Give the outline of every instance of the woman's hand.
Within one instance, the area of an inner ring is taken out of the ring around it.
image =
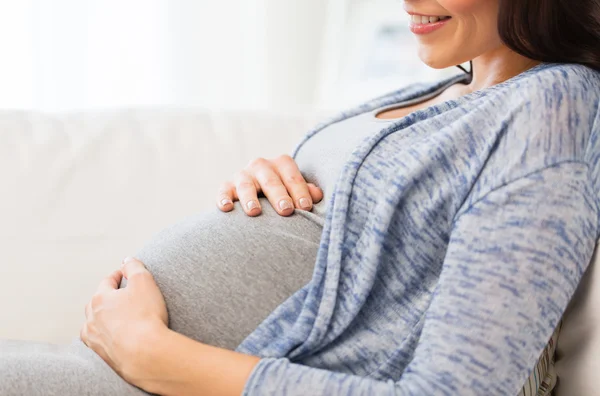
[[[81,331],[81,340],[95,352],[126,381],[152,394],[177,395],[241,395],[250,374],[261,358],[200,343],[168,329],[168,316],[165,301],[151,274],[140,261],[128,257],[120,270],[116,271],[102,281],[91,301],[86,307],[86,321]],[[118,289],[122,278],[128,279],[126,288]]]
[[[323,193],[321,189],[312,183],[307,183],[292,157],[288,155],[282,155],[272,160],[258,158],[249,162],[245,168],[234,176],[234,180],[222,184],[217,195],[217,205],[222,211],[229,212],[234,208],[233,202],[239,200],[248,216],[256,216],[261,213],[261,209],[257,194],[262,192],[276,211],[283,216],[291,215],[295,208],[311,211],[314,202],[320,202],[323,198]]]
[[[136,379],[143,376],[143,362],[136,361],[143,351],[168,329],[168,316],[165,301],[152,275],[139,260],[128,258],[123,261],[122,268],[114,272],[100,283],[96,293],[85,308],[86,320],[81,330],[80,336],[83,342],[94,351],[121,376],[129,382],[135,384]],[[123,276],[128,281],[126,288],[118,289]]]

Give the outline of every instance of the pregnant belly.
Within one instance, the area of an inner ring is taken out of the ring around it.
[[[237,201],[233,212],[223,213],[216,208],[187,218],[155,235],[136,255],[151,271],[165,298],[169,312],[170,326],[173,330],[204,343],[233,350],[279,305],[311,279],[322,230],[321,219],[312,213],[297,211],[289,217],[282,217],[275,212],[265,198],[260,198],[263,212],[260,216],[252,218],[247,216]]]

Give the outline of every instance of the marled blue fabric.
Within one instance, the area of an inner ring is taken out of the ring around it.
[[[236,350],[262,357],[248,380],[243,395],[250,395],[516,395],[529,375],[563,313],[590,260],[599,231],[600,147],[600,73],[580,65],[541,64],[501,84],[409,114],[363,142],[352,154],[338,180],[326,220],[312,280],[277,308]],[[465,79],[459,76],[435,85],[415,85],[374,100],[318,127],[306,136],[306,140],[334,121],[424,94]]]

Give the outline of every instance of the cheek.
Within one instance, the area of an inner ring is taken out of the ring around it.
[[[456,27],[456,33],[459,35],[466,35],[471,39],[487,41],[493,40],[497,33],[497,21],[499,5],[499,0],[438,0],[439,4],[446,9],[451,16],[455,19]]]
[[[493,2],[489,0],[438,0],[438,3],[451,14],[456,15],[462,15],[473,14],[476,10],[484,8]]]
[[[439,5],[443,7],[453,19],[444,30],[429,36],[416,37],[419,43],[419,57],[428,65],[435,68],[449,67],[473,59],[478,56],[497,47],[501,43],[497,31],[498,0],[438,0]]]

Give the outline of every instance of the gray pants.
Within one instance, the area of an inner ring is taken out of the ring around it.
[[[280,304],[311,279],[323,225],[322,218],[312,213],[298,211],[289,217],[281,217],[272,208],[265,198],[260,198],[263,212],[259,217],[251,218],[244,214],[238,201],[233,212],[223,213],[216,209],[188,218],[160,232],[134,256],[145,263],[154,276],[165,298],[170,317],[170,328],[203,343],[233,350]],[[145,395],[146,393],[124,381],[97,355],[77,339],[65,346],[15,341],[0,341],[0,396],[59,395],[63,396],[104,395]]]

